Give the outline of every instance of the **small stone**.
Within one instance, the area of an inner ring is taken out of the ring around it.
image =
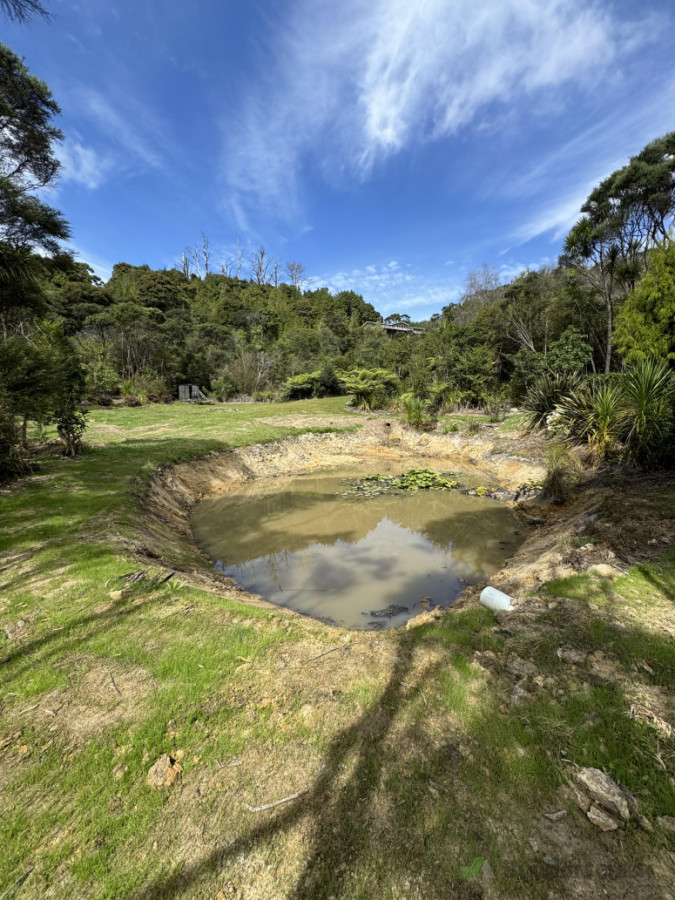
[[[115,601],[125,599],[129,597],[132,593],[130,589],[121,589],[119,590],[114,590],[109,593],[110,598]]]
[[[170,786],[176,783],[182,772],[182,766],[167,754],[162,754],[153,765],[146,776],[146,783],[151,787],[157,789]]]
[[[586,652],[577,648],[569,647],[559,647],[556,652],[557,657],[563,661],[576,664],[582,664],[586,661],[587,654]]]
[[[522,677],[535,676],[539,674],[539,671],[536,665],[532,662],[524,660],[513,653],[507,660],[507,667],[509,671],[518,676]]]
[[[128,770],[128,765],[121,763],[114,767],[112,771],[112,777],[116,780],[120,780]]]
[[[661,816],[656,818],[657,825],[668,832],[675,833],[675,818],[668,816]]]
[[[545,813],[544,816],[551,821],[554,822],[558,821],[566,817],[566,810],[561,810],[554,813]]]
[[[587,816],[594,825],[604,831],[612,831],[618,829],[618,823],[607,813],[600,808],[594,805],[592,805],[587,813]]]
[[[612,779],[599,769],[589,767],[581,769],[574,778],[588,793],[595,802],[610,812],[616,814],[625,821],[629,821],[630,813],[626,798],[620,787]]]

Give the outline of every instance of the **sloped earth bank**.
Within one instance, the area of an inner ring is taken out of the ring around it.
[[[675,856],[669,816],[674,815],[673,676],[673,573],[658,562],[675,540],[674,481],[666,478],[624,478],[622,483],[591,476],[565,508],[520,501],[518,512],[538,527],[491,583],[514,596],[515,611],[494,617],[478,606],[479,585],[468,590],[449,612],[427,612],[397,633],[375,635],[334,630],[275,607],[275,616],[305,630],[305,638],[254,664],[242,659],[241,678],[213,703],[244,710],[251,723],[264,719],[271,728],[267,742],[246,741],[240,752],[209,769],[187,774],[167,802],[167,822],[157,829],[154,845],[180,861],[173,872],[148,883],[134,897],[208,896],[250,898],[389,897],[675,898]],[[209,589],[258,605],[267,604],[219,577],[193,545],[188,522],[190,505],[261,476],[306,472],[381,457],[447,458],[456,470],[469,463],[510,491],[544,474],[538,447],[515,438],[418,435],[381,420],[370,424],[359,434],[310,435],[215,456],[164,471],[153,481],[146,503],[145,534],[136,552],[161,558]],[[642,803],[647,822],[604,833],[576,805],[571,784],[575,771],[590,764],[622,778]],[[295,799],[257,812],[258,807],[296,795]],[[633,564],[641,564],[640,577],[626,574]]]
[[[357,433],[308,434],[267,445],[255,445],[224,453],[216,453],[199,460],[173,466],[153,479],[144,503],[145,515],[143,540],[132,547],[138,554],[159,559],[204,585],[224,586],[237,592],[237,597],[259,605],[262,599],[238,589],[234,583],[213,571],[210,562],[195,546],[189,526],[189,514],[193,505],[201,500],[219,496],[257,478],[302,474],[322,469],[345,468],[377,470],[377,460],[401,461],[403,467],[428,466],[431,459],[436,466],[446,461],[449,469],[483,477],[485,486],[493,489],[495,497],[509,502],[520,496],[528,496],[527,481],[541,481],[545,472],[536,441],[527,447],[528,456],[523,455],[523,442],[500,435],[479,438],[456,435],[421,434],[401,427],[398,423],[371,418]]]

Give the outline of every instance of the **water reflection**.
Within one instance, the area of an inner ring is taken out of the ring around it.
[[[278,604],[350,628],[398,626],[430,605],[450,605],[462,589],[463,583],[484,579],[498,569],[524,537],[521,525],[510,510],[496,502],[449,492],[419,492],[403,496],[386,496],[357,500],[338,497],[345,472],[282,479],[261,480],[216,500],[202,501],[193,512],[192,525],[196,540],[224,572],[246,588]],[[407,608],[390,618],[371,614],[391,605]]]

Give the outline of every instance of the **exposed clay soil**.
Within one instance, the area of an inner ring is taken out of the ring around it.
[[[505,435],[489,428],[477,436],[421,434],[381,418],[369,418],[359,432],[317,435],[309,434],[265,445],[257,445],[222,453],[214,453],[200,460],[179,464],[159,473],[152,482],[144,504],[145,516],[143,539],[128,548],[144,557],[162,561],[203,586],[219,590],[226,586],[230,595],[234,590],[238,599],[266,605],[265,601],[240,589],[230,580],[224,579],[213,571],[208,560],[194,544],[189,524],[190,509],[196,502],[224,494],[253,479],[292,475],[344,466],[354,467],[384,459],[424,465],[426,460],[447,460],[449,470],[461,470],[463,466],[485,473],[486,481],[511,490],[530,480],[542,480],[544,472],[540,442]]]

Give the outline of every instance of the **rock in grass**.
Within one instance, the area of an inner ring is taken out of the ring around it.
[[[661,816],[656,819],[657,824],[663,829],[671,833],[675,833],[675,818],[668,816]]]
[[[162,754],[153,765],[146,776],[146,782],[151,788],[158,789],[171,786],[176,783],[182,772],[182,766],[167,754]]]
[[[610,813],[618,815],[623,821],[628,821],[630,817],[629,807],[625,795],[621,789],[608,775],[596,768],[587,767],[579,770],[575,777],[576,782],[589,794],[595,805],[599,805]]]
[[[112,777],[116,780],[120,780],[125,774],[128,770],[128,766],[126,764],[120,763],[112,769]]]
[[[557,657],[563,661],[575,664],[583,664],[587,658],[587,653],[577,648],[569,647],[559,647],[556,652]]]
[[[615,819],[602,809],[595,805],[592,805],[587,813],[587,816],[594,825],[604,831],[610,831],[618,829],[618,823]]]

